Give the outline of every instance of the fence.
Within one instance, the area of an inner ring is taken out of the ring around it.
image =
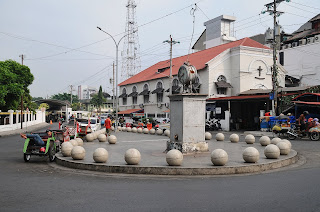
[[[10,110],[7,112],[0,112],[0,132],[7,131],[15,130],[21,128],[21,121],[22,123],[23,128],[26,128],[30,126],[45,122],[45,110],[38,110],[34,113],[31,111],[23,111],[22,116],[21,115],[21,111],[17,110],[17,111]]]

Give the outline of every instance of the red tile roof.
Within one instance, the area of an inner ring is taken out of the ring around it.
[[[126,110],[118,112],[118,114],[124,114],[139,113],[143,113],[144,110],[142,109],[129,109],[127,110]]]
[[[245,46],[257,48],[269,49],[269,48],[249,38],[244,38],[239,40],[207,49],[202,51],[196,52],[189,55],[189,63],[195,66],[196,70],[200,70],[206,67],[206,63],[220,54],[224,51],[231,48],[239,46]],[[146,69],[126,80],[120,83],[119,86],[130,84],[162,78],[165,76],[169,76],[171,70],[168,68],[160,74],[156,73],[159,69],[165,68],[170,66],[170,60],[165,61],[161,61]],[[176,76],[180,67],[183,63],[187,61],[188,55],[184,55],[176,58],[173,58],[172,63],[173,67],[172,68],[172,74]]]

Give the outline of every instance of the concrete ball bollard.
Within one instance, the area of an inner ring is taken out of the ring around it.
[[[165,130],[164,135],[168,137],[170,137],[170,130]]]
[[[102,148],[98,148],[94,151],[93,156],[93,160],[97,163],[106,163],[108,159],[108,151],[106,149]]]
[[[270,144],[271,142],[269,137],[267,136],[262,136],[259,140],[259,141],[261,145],[262,146],[266,146]]]
[[[133,133],[137,133],[137,128],[135,127],[133,127],[132,130]]]
[[[71,153],[71,157],[75,160],[83,160],[85,156],[85,149],[83,147],[79,146],[75,146],[72,150]]]
[[[115,144],[117,141],[117,139],[115,135],[110,135],[109,137],[108,135],[108,140],[109,144]]]
[[[120,126],[118,127],[117,128],[118,131],[122,131],[122,127]]]
[[[238,143],[239,141],[239,136],[236,134],[231,134],[229,138],[229,140],[233,143]]]
[[[283,155],[288,155],[290,152],[290,147],[288,143],[282,141],[278,143],[277,146],[280,150],[280,154]]]
[[[290,149],[292,148],[292,145],[290,141],[286,139],[282,139],[281,142],[284,142],[288,144]]]
[[[127,131],[127,127],[122,127],[122,131],[125,132]]]
[[[227,152],[222,149],[214,149],[216,150],[212,151],[211,156],[211,160],[214,165],[219,166],[224,166],[228,161],[228,156]]]
[[[205,132],[205,140],[211,140],[212,138],[212,134],[209,132]]]
[[[223,133],[217,133],[215,138],[216,138],[217,141],[224,141],[225,137]]]
[[[115,127],[113,126],[111,126],[111,131],[115,131]]]
[[[141,155],[139,151],[137,149],[131,148],[132,149],[128,149],[125,153],[125,157],[124,155],[125,160],[128,165],[137,165],[139,164],[141,159]]]
[[[255,143],[255,137],[253,135],[249,134],[245,137],[245,141],[247,144],[251,144]]]
[[[167,165],[174,166],[180,166],[182,164],[183,160],[183,155],[179,150],[173,149],[169,151],[168,152],[166,155],[166,162],[169,164]]]
[[[91,133],[93,137],[93,140],[97,139],[98,134],[96,133],[98,132],[95,132]]]
[[[271,144],[277,145],[280,141],[281,143],[281,139],[277,137],[276,137],[271,140]]]
[[[143,131],[144,134],[149,134],[149,130],[146,128],[144,128]]]
[[[251,163],[255,163],[259,160],[259,156],[260,156],[259,152],[256,148],[252,147],[250,147],[246,148],[243,152],[243,158],[245,161],[246,162]]]
[[[138,128],[137,131],[138,133],[142,133],[143,131],[143,129],[142,128]]]
[[[79,138],[74,139],[77,141],[78,145],[79,146],[83,146],[83,140],[82,139],[78,137]]]
[[[64,142],[63,144],[62,142],[61,148],[61,152],[64,157],[69,157],[71,156],[71,152],[74,146],[69,142]]]
[[[88,134],[87,133],[86,138],[87,142],[92,142],[94,139],[94,137],[92,133]]]
[[[98,138],[99,142],[106,142],[107,140],[107,136],[105,134],[102,134],[98,135]]]
[[[106,128],[102,128],[104,129],[101,129],[101,134],[106,134]]]
[[[71,139],[69,142],[74,146],[78,146],[78,142],[74,139]]]
[[[131,127],[127,127],[126,130],[127,132],[131,132],[132,130],[132,128]]]
[[[156,132],[157,135],[162,135],[163,134],[163,130],[161,129],[157,129]]]
[[[266,146],[264,151],[264,155],[269,159],[278,159],[280,155],[280,150],[277,146],[273,144],[270,144]]]
[[[151,129],[150,129],[149,133],[151,134],[155,134],[156,132],[157,131],[153,128]]]

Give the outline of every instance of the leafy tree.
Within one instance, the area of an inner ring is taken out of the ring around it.
[[[34,110],[36,108],[36,104],[32,103],[30,93],[28,86],[32,84],[34,77],[27,66],[19,64],[15,61],[11,60],[4,61],[0,61],[0,110],[5,111],[12,109],[12,110],[16,110],[21,108],[20,103],[21,105],[21,97],[23,94],[23,100],[24,110],[27,106],[30,110]]]
[[[52,96],[51,95],[51,99],[61,100],[65,101],[69,101],[70,103],[71,99],[71,94],[67,93],[60,93],[56,94]],[[74,95],[72,95],[72,102],[75,103],[79,102],[78,96]]]
[[[38,106],[39,111],[41,108],[46,108],[47,111],[49,109],[49,105],[46,103],[41,103],[39,107]]]
[[[106,100],[103,96],[102,87],[101,85],[99,88],[99,90],[98,94],[95,94],[92,98],[90,102],[92,104],[96,107],[98,108],[98,112],[100,113],[101,111],[101,107]]]
[[[79,102],[75,102],[77,103],[72,103],[71,107],[73,111],[77,111],[81,109],[81,103]]]

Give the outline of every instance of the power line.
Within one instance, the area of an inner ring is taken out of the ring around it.
[[[310,6],[299,3],[297,3],[293,1],[290,2],[294,4],[295,4],[306,7],[314,9],[320,10],[320,8],[314,7],[315,6]]]
[[[319,14],[314,12],[312,12],[301,8],[288,4],[284,4],[290,7],[292,7],[306,12],[314,14]]]

